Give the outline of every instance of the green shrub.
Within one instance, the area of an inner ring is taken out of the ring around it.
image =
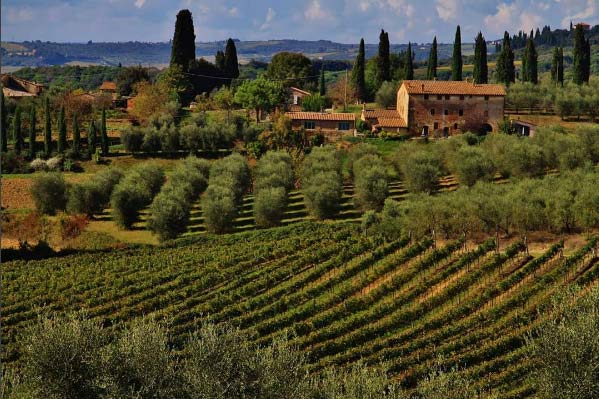
[[[380,210],[388,194],[388,181],[385,163],[380,158],[378,155],[366,155],[358,159],[354,164],[354,179],[355,199],[358,206],[365,210]]]
[[[138,183],[123,182],[116,186],[111,198],[111,205],[113,212],[113,217],[116,223],[121,227],[129,230],[138,219],[140,210],[150,202],[152,197],[150,191],[145,187]]]
[[[138,152],[142,150],[142,146],[144,141],[144,132],[141,128],[135,127],[130,128],[122,130],[120,134],[120,139],[123,146],[126,151],[133,152]]]
[[[31,194],[37,209],[40,213],[52,215],[56,214],[59,211],[65,210],[67,199],[67,184],[62,174],[58,172],[43,172],[33,178],[32,185],[30,189]]]
[[[324,219],[333,217],[338,213],[340,206],[343,187],[338,173],[333,171],[328,172],[322,172],[311,177],[307,185],[303,188],[305,205],[312,216],[318,219]]]
[[[455,154],[450,167],[460,183],[467,186],[473,186],[478,180],[488,181],[492,180],[495,172],[494,166],[492,162],[484,151],[477,147],[462,147]]]
[[[254,216],[256,225],[263,228],[275,226],[279,224],[284,214],[287,204],[287,193],[284,187],[265,187],[255,194],[254,199]]]
[[[262,157],[254,171],[256,183],[254,189],[258,190],[263,187],[282,187],[288,190],[293,188],[295,182],[291,157],[287,152],[281,151],[269,151]]]
[[[159,152],[162,148],[162,138],[160,132],[155,128],[146,129],[142,145],[142,150],[145,152]]]
[[[185,232],[190,215],[191,206],[186,197],[186,191],[182,188],[172,188],[168,190],[162,190],[154,199],[149,210],[151,215],[148,221],[148,226],[151,231],[158,235],[161,241],[175,238]]]
[[[237,207],[235,199],[235,193],[229,184],[214,184],[211,177],[211,181],[203,197],[201,202],[206,228],[209,232],[216,233],[224,233],[233,229],[233,223],[237,213]]]

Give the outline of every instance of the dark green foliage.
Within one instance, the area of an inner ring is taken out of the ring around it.
[[[215,57],[215,66],[224,73],[225,71],[225,57],[224,52],[219,50],[216,54]]]
[[[458,150],[450,163],[450,169],[453,174],[455,174],[459,182],[466,186],[473,186],[477,181],[482,180],[489,181],[493,178],[495,171],[494,165],[485,152],[479,148],[474,146],[466,146]]]
[[[452,60],[452,79],[450,80],[457,81],[462,81],[462,73],[463,63],[461,47],[461,32],[459,24],[456,29],[453,49]]]
[[[552,55],[551,74],[551,80],[557,85],[563,86],[564,82],[564,65],[563,52],[563,48],[559,47],[554,47]]]
[[[75,156],[79,156],[81,152],[81,141],[80,128],[77,115],[75,115],[77,114],[73,115],[73,140],[72,149],[73,153]]]
[[[96,144],[96,129],[94,121],[92,120],[89,125],[88,129],[87,140],[87,145],[88,155],[90,158],[95,154]]]
[[[305,78],[313,75],[313,68],[310,59],[300,53],[286,52],[281,52],[274,55],[268,66],[265,76],[269,79],[282,80],[283,86],[292,86],[304,88],[310,85],[313,89],[316,78],[308,79]]]
[[[29,158],[34,160],[36,153],[36,109],[33,104],[30,109],[29,122]]]
[[[325,96],[326,94],[326,85],[325,81],[324,64],[323,64],[320,71],[319,84],[319,92],[320,96]]]
[[[390,70],[390,44],[389,40],[388,33],[383,30],[382,29],[379,38],[379,44],[377,64],[378,78],[379,84],[385,81],[389,81],[391,79]]]
[[[272,227],[278,225],[283,217],[285,209],[287,205],[287,195],[286,190],[282,187],[273,186],[263,188],[256,193],[254,197],[254,201],[253,205],[255,225],[264,228]]]
[[[377,155],[369,154],[353,160],[354,189],[355,191],[355,200],[358,206],[364,210],[380,210],[388,194],[388,180],[385,162]]]
[[[319,112],[323,112],[327,105],[327,101],[325,97],[319,94],[314,94],[309,96],[304,97],[302,101],[302,110],[305,111]]]
[[[179,11],[177,15],[174,34],[172,42],[171,58],[170,63],[172,65],[179,65],[184,72],[188,71],[190,66],[191,61],[195,60],[195,37],[193,21],[191,12],[186,9]]]
[[[133,153],[141,151],[144,139],[144,129],[139,127],[133,127],[122,130],[120,136],[120,140],[123,145],[125,150]]]
[[[224,71],[226,76],[235,79],[239,77],[239,66],[236,47],[233,39],[229,38],[226,45],[224,56]]]
[[[53,215],[65,209],[67,200],[67,185],[62,174],[57,172],[53,172],[49,173],[42,173],[34,177],[30,191],[38,212],[45,214]]]
[[[358,100],[365,101],[366,99],[365,67],[365,50],[364,39],[362,38],[360,42],[358,54],[355,61],[352,71],[352,81],[354,85],[356,92],[356,96]]]
[[[116,79],[117,89],[118,94],[122,96],[128,96],[132,94],[134,85],[142,81],[150,81],[150,77],[147,69],[139,65],[140,66],[121,67]]]
[[[503,44],[500,52],[497,58],[496,67],[496,81],[502,83],[508,86],[515,81],[514,53],[511,47],[509,33],[506,31],[504,34]]]
[[[287,95],[283,85],[280,83],[261,78],[253,80],[245,80],[237,89],[235,96],[235,101],[240,104],[245,108],[253,109],[256,114],[256,121],[258,124],[261,111],[269,111],[286,100]]]
[[[21,112],[20,107],[17,107],[14,114],[12,126],[13,128],[13,134],[14,150],[17,155],[20,155],[23,148],[23,138],[21,128]]]
[[[106,116],[106,112],[104,108],[102,111],[101,122],[101,126],[100,130],[101,134],[101,141],[102,155],[104,156],[108,156],[109,152],[109,142],[107,133]]]
[[[558,78],[557,74],[559,62],[559,50],[558,46],[553,48],[552,57],[552,61],[550,73],[552,82],[557,83],[558,83]]]
[[[432,194],[437,190],[439,182],[443,169],[442,161],[438,155],[434,152],[412,146],[408,146],[396,154],[393,160],[395,168],[401,175],[405,185],[408,190],[413,193],[425,193]]]
[[[408,46],[407,50],[405,54],[404,69],[404,79],[409,80],[415,79],[414,78],[413,56],[411,43],[409,43]]]
[[[264,227],[271,227],[279,224],[283,216],[287,203],[287,198],[288,192],[294,185],[294,175],[292,165],[292,160],[288,153],[283,151],[268,151],[260,160],[255,170],[254,196],[254,217],[257,226]]]
[[[311,215],[318,219],[323,219],[332,217],[338,212],[343,188],[342,185],[341,164],[336,153],[333,148],[327,147],[322,148],[314,148],[311,154],[305,158],[303,167],[302,186],[306,207]]]
[[[563,86],[564,82],[564,62],[563,47],[560,47],[559,52],[559,60],[557,72],[557,82]]]
[[[380,87],[377,91],[375,96],[375,100],[377,104],[384,108],[394,107],[397,103],[397,83],[389,81],[387,82],[383,82]]]
[[[581,24],[577,24],[574,33],[573,67],[572,75],[574,83],[581,85],[584,83],[588,83],[590,75],[590,42],[585,36],[584,28]]]
[[[488,83],[488,75],[487,52],[487,47],[486,42],[481,32],[479,32],[475,40],[475,46],[474,63],[473,74],[474,82],[480,84],[484,84]]]
[[[524,52],[522,63],[522,81],[530,82],[534,84],[538,84],[538,56],[533,40],[529,38]]]
[[[203,125],[194,123],[188,123],[181,127],[179,131],[181,146],[192,152],[201,151],[215,151],[219,149],[231,148],[236,135],[236,127],[232,124],[215,122],[211,122]]]
[[[427,80],[433,80],[437,78],[438,55],[437,46],[437,40],[435,35],[432,43],[427,64]]]
[[[46,157],[50,157],[52,152],[52,141],[51,120],[50,111],[49,98],[46,96],[44,104],[44,115],[45,119],[44,132],[44,152]]]
[[[93,178],[85,182],[71,185],[68,189],[68,199],[66,208],[69,213],[76,214],[84,214],[88,216],[101,213],[109,204],[111,195],[115,187],[123,177],[123,172],[119,169],[110,167],[95,174]]]
[[[0,148],[1,152],[8,152],[8,137],[7,130],[8,132],[7,119],[8,121],[7,114],[7,110],[3,93],[0,93]]]
[[[57,150],[59,154],[63,154],[65,152],[67,143],[67,129],[66,122],[65,109],[62,105],[60,112],[58,120],[58,128],[59,132],[57,146]]]

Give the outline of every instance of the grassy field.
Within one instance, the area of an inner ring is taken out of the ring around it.
[[[2,328],[3,360],[10,367],[18,361],[22,349],[20,333],[41,314],[69,312],[84,309],[107,326],[115,326],[146,314],[169,319],[177,344],[207,316],[216,322],[229,321],[250,333],[256,343],[266,343],[281,334],[290,333],[292,342],[308,353],[312,372],[333,365],[341,365],[364,359],[369,363],[385,360],[391,371],[409,389],[441,355],[444,367],[459,364],[464,367],[462,373],[473,378],[479,387],[492,390],[502,398],[530,398],[534,393],[527,376],[532,366],[523,349],[523,337],[538,321],[538,310],[548,304],[554,291],[559,287],[576,283],[585,286],[598,283],[599,260],[591,255],[596,240],[579,239],[574,247],[567,248],[569,255],[561,256],[562,242],[545,243],[538,253],[527,253],[521,242],[504,243],[496,253],[492,239],[476,245],[459,240],[433,243],[429,238],[415,243],[405,239],[387,243],[375,242],[361,235],[352,223],[317,223],[308,221],[274,229],[244,232],[219,237],[207,235],[183,238],[162,248],[144,246],[107,251],[89,251],[38,261],[3,263],[3,305]]]

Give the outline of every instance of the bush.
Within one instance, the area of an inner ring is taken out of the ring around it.
[[[229,180],[228,184],[235,194],[235,203],[241,201],[243,195],[247,190],[251,182],[249,169],[245,158],[239,154],[233,154],[214,163],[210,170],[210,182],[212,185],[212,178],[216,177],[220,179],[224,178]]]
[[[385,163],[376,155],[365,155],[354,163],[354,179],[355,199],[358,205],[365,210],[380,210],[388,194],[388,183]]]
[[[149,210],[151,215],[148,221],[148,225],[149,229],[158,235],[161,241],[172,239],[185,232],[190,214],[190,205],[186,198],[186,194],[184,189],[172,189],[161,191],[154,199]]]
[[[144,132],[141,128],[137,127],[133,127],[131,128],[122,130],[120,136],[121,143],[122,143],[125,150],[133,153],[141,151],[144,140]]]
[[[311,177],[307,185],[303,187],[305,204],[310,214],[314,217],[321,220],[335,216],[338,212],[340,208],[341,199],[343,188],[338,172],[330,171],[328,172],[322,172]]]
[[[18,155],[13,151],[9,151],[1,154],[3,155],[0,157],[1,167],[2,173],[29,173],[30,169],[30,165],[28,164],[23,156]]]
[[[47,171],[48,169],[45,159],[37,158],[31,162],[30,166],[33,171]]]
[[[254,197],[254,216],[256,225],[264,228],[278,225],[284,214],[287,204],[287,193],[284,187],[269,187],[261,188],[259,192]]]
[[[295,182],[292,164],[292,160],[289,154],[284,151],[269,151],[263,156],[255,169],[255,177],[256,181],[255,186],[255,190],[258,190],[263,187],[282,187],[288,190],[293,189]]]
[[[432,193],[437,190],[442,171],[441,161],[433,154],[429,152],[420,150],[409,153],[406,152],[399,162],[399,170],[403,178],[404,183],[408,191],[415,193]]]
[[[45,172],[34,177],[30,191],[38,212],[45,214],[53,215],[60,211],[65,210],[67,199],[66,195],[67,191],[67,184],[64,179],[63,175],[57,172]]]
[[[375,100],[377,104],[384,108],[394,107],[397,103],[397,98],[398,86],[396,82],[386,81],[381,84],[379,89],[375,95]]]
[[[457,151],[452,162],[450,167],[460,183],[467,186],[472,186],[479,180],[489,181],[493,179],[495,169],[493,164],[485,152],[481,149],[477,147],[463,147]]]
[[[51,158],[46,161],[47,167],[49,170],[54,171],[60,171],[62,170],[63,162],[64,160],[62,156],[57,156],[52,158]]]
[[[160,132],[154,128],[150,128],[145,131],[143,142],[142,145],[142,150],[146,152],[158,152],[161,150],[162,140]]]
[[[96,193],[94,189],[95,188],[93,184],[74,184],[69,187],[67,193],[67,198],[68,196],[66,207],[67,212],[71,214],[84,214],[90,216],[94,214],[96,210]]]
[[[191,151],[198,151],[202,150],[209,151],[215,151],[222,148],[231,148],[236,135],[236,127],[232,124],[211,122],[213,123],[202,126],[195,124],[187,124],[180,129],[180,138],[182,146]]]
[[[237,213],[237,206],[235,200],[235,193],[229,184],[220,184],[215,182],[211,179],[210,184],[202,200],[202,209],[207,231],[214,233],[224,233],[233,229],[233,223]]]

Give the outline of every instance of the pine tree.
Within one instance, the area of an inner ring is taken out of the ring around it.
[[[106,112],[103,108],[102,112],[101,123],[101,143],[102,155],[104,156],[108,156],[109,154],[109,142],[107,134],[106,113]]]
[[[362,38],[360,42],[358,54],[355,61],[352,72],[352,79],[356,92],[356,97],[361,101],[366,101],[365,73],[365,50],[364,39]]]
[[[414,80],[413,56],[411,42],[409,42],[407,52],[406,50],[405,57],[406,57],[404,63],[404,78],[407,80]]]
[[[378,67],[378,75],[380,83],[390,80],[390,45],[388,35],[383,29],[381,32],[379,39]]]
[[[1,152],[7,152],[7,144],[8,140],[7,129],[7,112],[4,95],[0,89],[0,146]]]
[[[564,62],[563,47],[560,47],[559,52],[558,64],[557,75],[557,81],[563,88],[564,82]]]
[[[496,77],[497,81],[509,86],[515,79],[514,53],[511,47],[509,32],[508,34],[507,30],[504,34],[503,45],[502,43],[501,51],[497,57],[496,70]]]
[[[88,154],[90,158],[95,154],[96,138],[96,130],[95,125],[93,119],[90,123],[88,131]]]
[[[574,83],[581,85],[584,83],[588,83],[590,68],[590,47],[589,43],[585,37],[583,26],[579,24],[575,26],[574,33],[573,68],[572,72]]]
[[[52,139],[51,122],[50,109],[49,98],[46,98],[44,106],[45,115],[44,138],[44,152],[46,157],[50,157],[52,152]]]
[[[225,70],[226,76],[235,79],[239,77],[239,68],[237,52],[235,42],[230,38],[229,38],[226,45],[224,58]]]
[[[559,61],[559,51],[558,47],[554,47],[553,50],[552,56],[551,73],[551,79],[554,84],[557,83],[557,73]]]
[[[488,76],[487,53],[487,47],[486,42],[481,32],[479,32],[475,40],[475,46],[474,65],[473,74],[474,82],[480,84],[484,84],[488,83]]]
[[[72,149],[75,156],[79,156],[81,149],[81,144],[80,129],[78,119],[76,114],[74,114],[73,117],[73,140]]]
[[[462,72],[463,62],[461,48],[461,32],[460,27],[458,24],[456,31],[453,49],[452,62],[452,81],[462,81]]]
[[[13,133],[14,149],[16,154],[21,154],[23,146],[23,139],[21,131],[21,112],[20,107],[17,107],[13,119]]]
[[[175,64],[180,66],[184,72],[187,72],[191,61],[195,60],[195,37],[193,21],[191,12],[185,8],[177,13],[174,35],[172,42],[171,57],[170,63],[171,65]]]
[[[66,142],[67,128],[66,124],[65,109],[62,105],[60,112],[58,123],[58,128],[59,132],[58,139],[58,144],[57,149],[59,154],[63,154],[66,149]]]
[[[215,56],[215,65],[220,71],[225,72],[225,56],[224,52],[218,50]]]
[[[36,152],[36,109],[33,104],[30,109],[29,120],[29,158],[34,160]]]
[[[325,78],[324,63],[321,67],[320,73],[319,86],[319,93],[321,96],[325,96],[326,92]]]
[[[433,40],[429,55],[428,61],[427,72],[427,80],[433,80],[437,78],[437,66],[438,62],[437,43],[436,35]]]

